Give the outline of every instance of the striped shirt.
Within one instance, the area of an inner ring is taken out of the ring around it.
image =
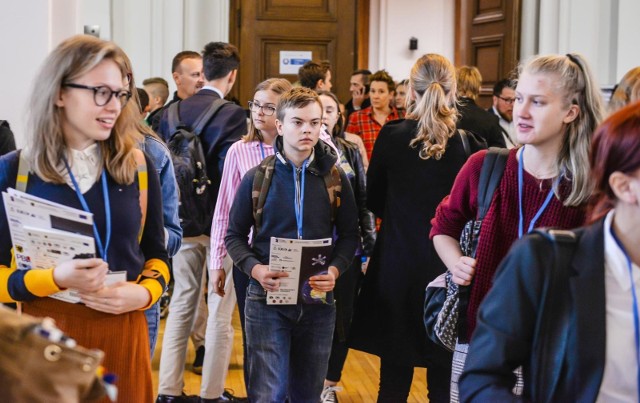
[[[273,146],[258,141],[246,142],[240,139],[230,147],[226,155],[217,201],[212,222],[210,245],[210,270],[216,270],[223,269],[223,261],[227,253],[224,240],[228,227],[230,209],[238,188],[244,175],[252,168],[258,165],[265,157],[276,154]],[[328,134],[323,129],[319,138],[332,147],[337,152],[336,148]]]
[[[256,141],[246,142],[241,140],[234,143],[229,149],[226,156],[216,205],[212,222],[211,237],[210,270],[223,269],[223,261],[227,253],[224,241],[228,226],[229,213],[234,197],[244,175],[252,168],[256,166],[266,157],[275,154],[274,147],[270,145]]]

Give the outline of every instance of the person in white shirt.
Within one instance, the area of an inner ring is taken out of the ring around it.
[[[477,328],[471,341],[465,369],[460,379],[460,400],[464,402],[487,401],[516,401],[511,389],[515,380],[512,371],[522,364],[524,377],[523,401],[623,402],[640,401],[640,356],[638,290],[640,286],[640,104],[636,103],[613,114],[595,130],[590,155],[591,175],[595,188],[590,210],[591,225],[570,232],[575,240],[557,250],[547,236],[535,233],[527,236],[513,246],[496,273],[492,289],[479,309]],[[553,258],[561,250],[566,259]]]
[[[494,85],[493,92],[493,104],[487,111],[494,114],[499,117],[499,122],[506,145],[510,149],[517,146],[513,121],[513,105],[515,101],[515,84],[510,80],[504,79],[499,81]]]

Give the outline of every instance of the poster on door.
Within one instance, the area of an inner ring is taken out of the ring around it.
[[[299,69],[302,65],[308,61],[312,60],[312,51],[280,51],[279,74],[283,75],[287,74],[292,75],[297,75]]]

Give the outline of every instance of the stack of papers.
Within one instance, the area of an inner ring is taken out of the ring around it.
[[[23,270],[52,268],[63,262],[76,258],[91,258],[96,256],[93,232],[93,215],[82,210],[73,208],[9,188],[2,194],[18,269]],[[73,303],[79,303],[80,299],[74,290],[66,290],[50,296],[54,298]],[[114,276],[109,276],[106,285],[118,281],[126,281],[126,272],[121,272]]]

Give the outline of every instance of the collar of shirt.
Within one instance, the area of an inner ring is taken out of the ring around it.
[[[218,89],[212,86],[204,86],[200,89],[203,90],[210,90],[215,92],[219,95],[221,99],[224,99],[224,94]]]
[[[80,192],[84,193],[90,189],[97,180],[99,175],[101,166],[100,161],[100,150],[97,142],[82,150],[77,150],[71,149],[69,154],[70,158],[69,163],[72,172],[80,188]],[[69,187],[74,188],[71,178],[64,164],[61,160],[57,167]]]
[[[606,216],[604,224],[605,266],[606,270],[610,272],[616,280],[622,290],[629,291],[631,287],[628,271],[627,258],[611,234],[611,227],[615,211],[616,210],[612,210]],[[637,288],[640,284],[640,269],[636,264],[632,263],[632,270],[633,280]]]

